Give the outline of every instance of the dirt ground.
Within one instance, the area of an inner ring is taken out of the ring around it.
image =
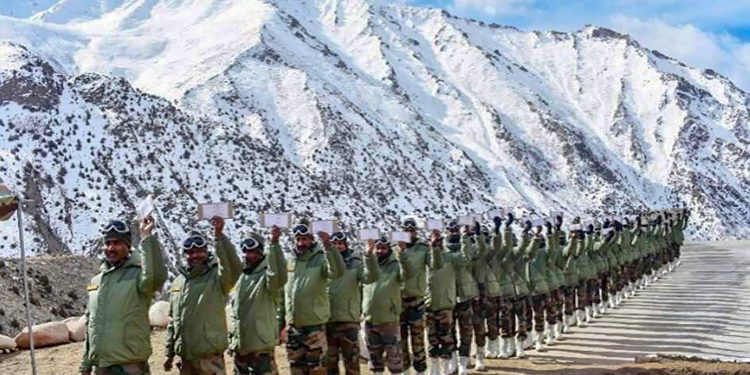
[[[531,374],[536,375],[559,374],[582,375],[718,375],[750,375],[750,364],[740,364],[666,360],[662,363],[655,363],[599,366],[593,365],[575,365],[530,359],[524,360],[489,360],[487,372],[471,372],[475,374]],[[56,347],[40,349],[37,353],[38,375],[73,375],[77,373],[82,347],[81,342]],[[13,353],[0,355],[0,374],[26,375],[31,373],[29,351],[19,351]],[[155,331],[152,337],[154,352],[150,362],[153,375],[178,374],[175,370],[169,373],[163,371],[161,364],[164,357],[163,345],[165,337],[164,331]],[[277,362],[281,374],[289,374],[289,368],[283,348],[277,347]],[[366,368],[366,364],[362,363],[363,374],[371,374]],[[229,368],[234,369],[230,363]]]

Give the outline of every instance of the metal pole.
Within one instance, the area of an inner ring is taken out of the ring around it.
[[[23,285],[25,302],[26,313],[28,334],[29,334],[30,351],[32,368],[33,375],[37,375],[36,363],[35,356],[34,339],[32,327],[32,321],[28,288],[26,268],[26,260],[25,253],[22,214],[22,203],[19,198],[19,206],[17,210],[17,217],[19,233],[19,237],[21,257],[21,264]]]

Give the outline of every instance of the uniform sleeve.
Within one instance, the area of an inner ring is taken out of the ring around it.
[[[445,263],[445,259],[443,254],[443,250],[442,246],[435,246],[437,247],[430,246],[429,257],[430,255],[430,269],[437,270],[443,268]]]
[[[142,240],[140,248],[140,253],[142,264],[142,269],[138,286],[141,293],[147,295],[151,295],[160,290],[167,279],[167,269],[165,263],[164,254],[156,236],[151,234]]]
[[[86,319],[85,326],[86,327],[85,338],[83,345],[83,349],[81,362],[79,368],[79,372],[88,372],[92,371],[92,366],[89,355],[89,346],[88,323],[89,315],[88,308],[85,314]]]
[[[414,265],[408,259],[405,255],[401,255],[398,253],[395,255],[399,265],[400,271],[399,279],[402,281],[405,281],[411,278],[416,272]]]
[[[170,320],[167,326],[166,334],[165,349],[165,355],[168,357],[175,357],[174,341],[175,343],[175,330],[173,316],[174,312],[174,308],[172,303],[170,300],[170,305],[169,314]]]
[[[266,271],[268,289],[274,291],[281,289],[286,283],[288,277],[286,263],[280,244],[271,244],[269,248],[268,261],[268,267]]]
[[[536,256],[540,241],[541,241],[540,237],[535,236],[530,240],[532,241],[527,241],[528,244],[523,254],[524,258],[524,260],[528,261],[534,259]]]
[[[359,277],[359,281],[363,284],[370,284],[378,280],[380,276],[380,269],[378,265],[376,256],[374,254],[370,254],[365,256],[365,260],[364,264],[360,266]]]
[[[331,247],[324,250],[325,254],[326,264],[323,268],[324,275],[330,280],[334,280],[340,278],[344,274],[346,267],[343,257],[337,249]]]
[[[218,260],[218,277],[223,291],[226,295],[231,290],[240,274],[242,267],[242,262],[237,254],[236,249],[229,238],[222,234],[217,238],[216,245],[216,253]]]

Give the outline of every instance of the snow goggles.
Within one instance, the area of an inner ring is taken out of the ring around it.
[[[106,224],[102,226],[101,231],[102,234],[106,234],[112,232],[116,232],[122,234],[126,234],[130,232],[129,226],[124,222],[120,220],[111,220]]]
[[[331,240],[334,241],[346,241],[346,237],[344,233],[342,232],[336,232],[331,235]]]
[[[183,250],[185,251],[189,250],[193,248],[201,248],[206,247],[207,243],[206,238],[201,235],[192,235],[185,240],[182,245]]]
[[[402,229],[406,231],[410,231],[418,229],[417,228],[417,222],[411,219],[407,219],[409,220],[405,220],[402,224]]]
[[[304,224],[299,224],[294,227],[292,231],[294,236],[304,236],[309,235],[311,234],[309,226],[308,226]]]
[[[251,251],[256,250],[260,248],[260,243],[256,240],[253,238],[248,238],[244,240],[243,240],[241,244],[241,251],[244,253]]]

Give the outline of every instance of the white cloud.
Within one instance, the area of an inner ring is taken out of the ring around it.
[[[647,48],[657,50],[688,65],[703,69],[710,68],[729,78],[739,87],[750,93],[750,43],[746,43],[728,34],[721,34],[709,32],[696,27],[691,24],[673,25],[658,19],[645,20],[633,17],[617,16],[611,18],[611,27],[615,29],[629,34],[642,45]]]

